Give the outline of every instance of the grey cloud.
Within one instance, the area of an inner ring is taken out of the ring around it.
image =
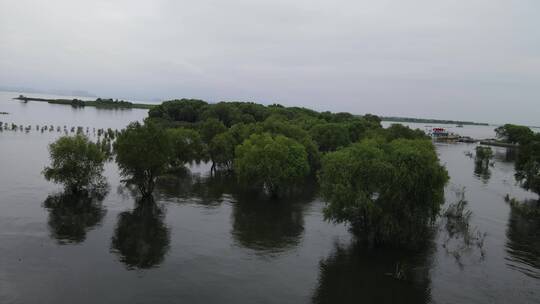
[[[484,121],[540,124],[540,90],[540,23],[537,14],[540,4],[536,1],[471,0],[467,1],[397,0],[367,1],[260,0],[140,1],[0,0],[0,84],[70,89],[81,88],[102,95],[143,100],[148,98],[197,97],[212,100],[247,100],[305,106],[325,110]]]

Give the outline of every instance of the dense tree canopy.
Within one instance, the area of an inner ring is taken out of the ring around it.
[[[392,140],[401,138],[406,139],[425,139],[429,138],[422,130],[418,129],[412,129],[401,124],[392,124],[391,126],[384,130],[387,140],[392,141]]]
[[[380,118],[370,114],[359,116],[348,113],[317,112],[309,109],[298,107],[287,107],[277,104],[266,106],[249,102],[221,102],[213,104],[198,100],[181,99],[165,102],[151,110],[147,121],[167,128],[180,126],[198,132],[204,148],[204,153],[212,162],[212,172],[223,170],[235,173],[242,179],[249,179],[264,187],[272,194],[290,188],[291,183],[285,182],[283,169],[289,158],[280,156],[298,150],[307,156],[307,170],[303,164],[297,167],[302,174],[291,175],[291,179],[305,176],[304,171],[314,174],[320,169],[321,155],[347,147],[366,138],[374,138],[381,143],[401,138],[413,139],[426,138],[421,130],[413,130],[401,125],[394,125],[386,130],[382,128]],[[266,145],[283,152],[272,154],[260,147]],[[292,150],[281,147],[285,142],[291,144]],[[188,149],[198,154],[200,149]],[[188,156],[187,152],[181,152],[180,156]],[[184,133],[187,131],[171,131]],[[252,165],[259,165],[251,169]],[[178,153],[176,159],[180,159]]]
[[[326,123],[315,125],[310,131],[311,135],[314,140],[318,145],[321,151],[325,152],[330,151],[334,151],[338,148],[348,146],[351,142],[349,134],[348,126],[344,124],[334,123]]]
[[[236,148],[236,157],[234,162],[235,170],[239,180],[246,182],[247,184],[259,186],[268,191],[272,196],[276,196],[282,191],[300,181],[308,175],[309,169],[307,154],[303,146],[294,140],[281,135],[273,136],[267,132],[262,134],[255,134],[251,136]]]
[[[226,132],[227,130],[226,126],[219,120],[214,118],[210,118],[202,122],[200,126],[200,131],[202,140],[206,143],[210,143],[213,138],[217,135]]]
[[[179,100],[176,100],[165,102],[160,105],[149,110],[149,118],[160,118],[166,121],[173,122],[186,122],[191,123],[196,122],[200,120],[203,109],[205,109],[208,104],[202,100],[192,99],[183,99]]]
[[[54,182],[64,184],[66,190],[73,192],[80,192],[89,188],[99,185],[103,179],[102,175],[104,162],[106,158],[104,154],[96,144],[92,142],[86,137],[82,135],[64,136],[49,145],[49,149],[51,161],[51,165],[42,170],[45,178]]]
[[[440,165],[432,143],[428,140],[416,139],[400,139],[384,143],[369,139],[324,156],[320,173],[321,192],[327,203],[324,216],[337,222],[349,222],[356,233],[367,240],[379,243],[404,244],[412,244],[424,236],[429,223],[437,214],[444,199],[443,189],[448,179],[446,169]]]

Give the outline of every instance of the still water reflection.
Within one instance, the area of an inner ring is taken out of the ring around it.
[[[507,236],[506,250],[510,256],[506,257],[508,266],[521,272],[526,275],[536,279],[540,279],[540,219],[536,218],[525,217],[516,210],[511,210],[506,234]]]
[[[350,245],[335,244],[332,254],[322,260],[319,264],[320,272],[317,286],[313,299],[313,303],[358,303],[360,298],[364,303],[429,303],[431,299],[431,288],[430,271],[433,248],[427,247],[415,252],[380,250],[370,250],[353,241]]]
[[[101,195],[77,195],[61,192],[63,193],[49,195],[42,205],[49,211],[49,216],[48,223],[51,236],[61,244],[74,243],[79,243],[85,241],[87,232],[100,224],[106,213],[106,211],[102,204],[105,194]]]
[[[118,222],[113,235],[111,249],[120,256],[120,261],[126,265],[128,269],[138,268],[142,269],[156,267],[162,263],[169,248],[170,238],[170,233],[168,228],[164,222],[164,211],[151,199],[137,201],[134,210],[122,212],[118,216]]]

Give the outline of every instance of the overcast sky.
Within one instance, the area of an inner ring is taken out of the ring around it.
[[[237,100],[304,106],[324,110],[420,117],[472,120],[497,123],[510,122],[540,125],[540,0],[379,0],[375,1],[355,0],[198,0],[194,1],[34,0],[0,0],[0,85],[72,90],[83,89],[101,96],[146,100],[156,98],[202,98],[210,101]]]

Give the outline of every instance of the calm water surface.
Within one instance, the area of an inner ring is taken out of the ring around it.
[[[233,181],[225,177],[209,177],[207,165],[194,165],[189,174],[163,181],[156,192],[157,210],[138,209],[131,191],[122,186],[114,163],[108,163],[105,172],[110,188],[104,199],[77,205],[62,204],[61,188],[44,180],[39,171],[48,163],[47,144],[62,134],[54,132],[39,133],[33,129],[30,133],[8,131],[0,132],[0,303],[372,303],[540,303],[540,222],[526,219],[511,211],[503,198],[506,194],[522,199],[535,199],[536,195],[524,191],[514,184],[512,155],[504,149],[496,149],[495,165],[487,172],[475,173],[473,160],[464,153],[475,150],[473,144],[437,144],[437,149],[452,178],[446,192],[447,202],[456,201],[455,192],[463,188],[473,215],[470,226],[485,235],[483,252],[476,247],[454,253],[459,243],[447,242],[448,236],[441,224],[425,248],[416,252],[384,250],[367,250],[354,242],[345,226],[325,222],[322,218],[323,202],[318,198],[315,187],[307,187],[302,195],[283,201],[271,201],[252,193],[243,193]],[[121,128],[131,121],[144,119],[145,110],[110,111],[92,108],[74,109],[68,106],[37,103],[22,104],[9,99],[17,94],[0,92],[0,110],[11,114],[0,116],[0,121],[19,124],[37,124]],[[458,133],[479,137],[492,137],[492,127],[466,127]],[[398,279],[395,274],[398,270],[404,275]]]

